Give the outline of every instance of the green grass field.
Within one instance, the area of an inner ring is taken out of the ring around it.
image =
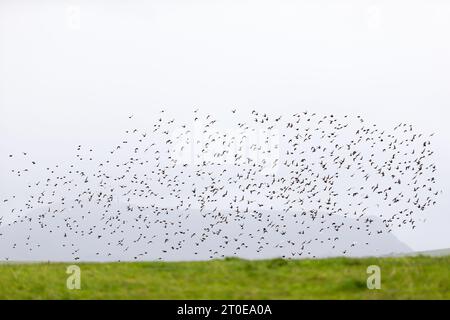
[[[67,290],[66,285],[66,269],[69,264],[56,263],[28,264],[0,264],[0,299],[7,299],[450,299],[450,256],[442,257],[420,257],[350,259],[338,258],[315,260],[284,260],[280,259],[259,261],[252,261],[236,259],[215,260],[206,262],[159,262],[137,263],[83,263],[77,264],[81,269],[81,290]],[[381,269],[381,290],[369,290],[366,285],[367,277],[366,269],[370,265],[378,265]]]

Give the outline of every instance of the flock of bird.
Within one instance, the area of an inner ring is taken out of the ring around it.
[[[95,250],[95,256],[121,260],[163,260],[170,254],[181,255],[186,249],[205,258],[217,258],[233,255],[239,256],[244,250],[263,255],[269,251],[287,258],[314,257],[313,244],[328,248],[337,255],[347,255],[355,246],[370,246],[373,239],[402,227],[415,228],[422,212],[435,205],[440,192],[436,186],[436,171],[430,137],[414,132],[412,125],[400,124],[389,130],[368,123],[360,116],[319,115],[311,112],[301,112],[290,115],[272,116],[254,110],[246,115],[231,109],[230,122],[222,124],[211,115],[202,113],[197,109],[184,122],[168,116],[168,112],[163,110],[156,114],[152,126],[146,129],[131,128],[124,133],[122,140],[105,153],[78,144],[74,158],[53,166],[44,166],[45,175],[31,183],[26,183],[20,196],[12,195],[2,198],[0,206],[0,247],[32,252],[46,246],[41,239],[50,235],[53,245],[70,254],[73,260],[86,259],[83,250]],[[12,163],[19,157],[27,159],[30,167],[13,169],[10,173],[18,177],[26,177],[42,164],[30,158],[29,152],[6,155]],[[353,228],[365,233],[365,242],[340,243]],[[0,254],[1,259],[11,259],[12,254]],[[126,120],[133,124],[133,115]]]

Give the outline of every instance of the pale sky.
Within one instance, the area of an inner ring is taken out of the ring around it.
[[[360,114],[372,122],[387,127],[403,122],[412,123],[419,132],[436,133],[433,141],[439,182],[443,193],[438,205],[427,212],[428,219],[413,231],[398,232],[397,236],[415,250],[428,250],[450,247],[450,199],[448,195],[450,184],[450,127],[450,4],[446,1],[302,1],[272,0],[222,1],[214,0],[192,1],[169,0],[161,1],[24,1],[2,0],[0,6],[0,195],[21,190],[9,176],[4,155],[26,149],[38,159],[53,162],[64,161],[66,151],[79,144],[104,145],[116,140],[124,127],[123,118],[133,113],[139,124],[145,126],[159,109],[164,108],[180,117],[190,114],[195,107],[226,120],[232,107],[246,113],[254,109],[273,114],[286,114],[306,110],[323,113]]]

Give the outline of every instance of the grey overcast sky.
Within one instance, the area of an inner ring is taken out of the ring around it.
[[[225,120],[232,107],[244,112],[255,109],[274,114],[282,114],[308,110],[321,113],[360,114],[372,122],[387,127],[403,122],[412,123],[419,132],[436,133],[433,141],[440,187],[444,192],[439,204],[427,213],[428,217],[416,230],[398,232],[397,236],[415,250],[424,250],[450,247],[450,167],[450,3],[446,1],[379,1],[349,0],[345,1],[227,0],[101,1],[49,1],[1,0],[0,5],[0,149],[1,155],[26,149],[39,158],[51,162],[64,161],[65,152],[77,144],[107,144],[116,140],[124,127],[123,118],[132,113],[141,124],[150,123],[155,112],[163,108],[181,117],[190,114],[195,106]],[[0,161],[0,196],[20,190],[8,173],[9,168],[2,155]]]

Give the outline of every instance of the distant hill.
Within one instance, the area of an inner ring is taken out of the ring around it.
[[[434,257],[445,256],[450,256],[450,248],[445,248],[447,249],[441,249],[425,251],[424,251],[413,252],[405,255],[409,256],[421,256],[419,255],[426,256]]]
[[[31,212],[26,216],[33,218],[31,222],[27,219],[10,227],[3,225],[0,229],[2,248],[0,255],[0,260],[17,261],[71,261],[75,259],[81,261],[148,261],[161,259],[167,261],[192,260],[206,260],[211,258],[236,257],[251,259],[263,259],[281,257],[297,259],[302,258],[318,258],[343,256],[354,257],[397,255],[413,254],[412,250],[392,233],[387,232],[386,228],[379,219],[371,216],[373,229],[381,232],[374,232],[369,236],[365,230],[365,222],[337,215],[327,217],[327,225],[341,226],[338,231],[333,228],[324,228],[323,224],[306,219],[304,224],[299,223],[299,217],[294,217],[293,213],[285,214],[278,212],[261,211],[264,217],[262,222],[250,216],[235,222],[233,213],[224,211],[224,215],[229,215],[229,223],[224,223],[211,227],[216,221],[209,215],[196,210],[157,215],[150,210],[141,213],[139,210],[127,211],[125,204],[119,204],[106,213],[98,208],[91,208],[92,213],[88,214],[75,210],[56,214],[53,218],[46,207]],[[267,226],[267,217],[282,226],[281,231],[269,227],[263,233],[262,229]],[[121,220],[115,218],[117,210],[122,211]],[[36,222],[39,215],[45,215],[40,224]],[[224,235],[229,236],[228,244],[224,245]]]

